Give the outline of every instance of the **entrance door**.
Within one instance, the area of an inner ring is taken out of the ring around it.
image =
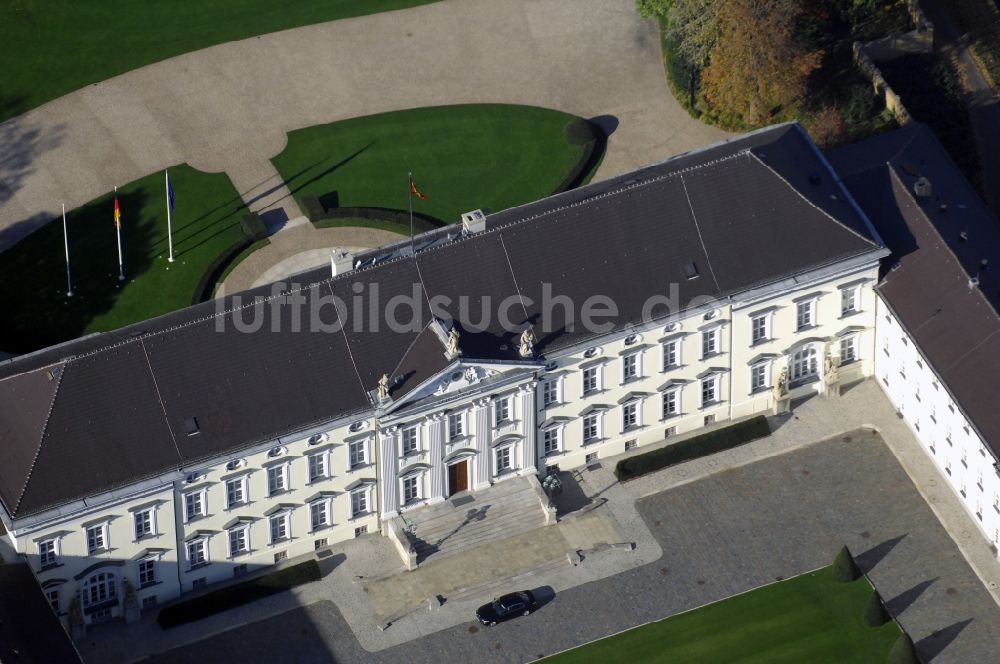
[[[468,490],[468,460],[464,460],[448,466],[448,496],[450,497],[455,494],[464,491]]]

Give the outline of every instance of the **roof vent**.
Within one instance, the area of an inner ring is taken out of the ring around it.
[[[691,280],[696,279],[699,275],[697,266],[695,262],[691,260],[684,268],[685,275],[686,279]]]
[[[461,214],[463,229],[466,233],[472,234],[481,232],[485,230],[486,215],[480,208],[472,211]]]
[[[189,417],[184,420],[184,428],[186,435],[191,436],[198,434],[200,430],[199,424],[196,417]]]
[[[962,231],[961,233],[960,231],[959,237],[962,242],[966,242],[968,239],[968,234],[966,231]]]
[[[922,198],[927,198],[931,197],[933,192],[931,183],[928,178],[921,176],[913,183],[913,190],[917,197]]]
[[[985,259],[982,259],[980,263],[980,267],[981,271],[986,271],[988,268],[989,264],[989,260],[984,258]]]
[[[47,376],[50,381],[57,379],[60,376],[62,369],[60,366],[56,366],[49,369],[46,373]]]
[[[943,203],[942,202],[939,206],[939,213],[943,213],[947,212],[947,204]]]
[[[332,250],[331,255],[331,272],[334,277],[350,271],[356,267],[354,260],[354,254],[346,249],[337,248]]]
[[[977,276],[971,277],[968,282],[968,286],[970,290],[975,288],[979,286],[980,282],[978,275]]]

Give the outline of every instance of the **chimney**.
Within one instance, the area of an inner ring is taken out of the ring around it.
[[[331,255],[331,270],[334,277],[352,270],[354,266],[354,254],[344,249],[337,248],[332,250]]]
[[[928,178],[921,176],[914,183],[913,188],[917,197],[922,198],[930,198],[932,195],[932,185]]]
[[[481,232],[485,230],[486,215],[480,208],[461,215],[464,233],[473,234]]]

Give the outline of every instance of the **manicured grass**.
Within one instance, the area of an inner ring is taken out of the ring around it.
[[[619,661],[625,656],[630,664],[686,662],[730,664],[756,662],[772,664],[787,664],[850,662],[854,664],[882,663],[901,630],[893,621],[876,628],[865,626],[863,616],[872,588],[864,577],[850,583],[833,582],[829,567],[764,587],[609,637],[543,660],[548,664],[580,664]]]
[[[563,129],[575,116],[536,107],[482,104],[423,108],[362,117],[290,132],[286,149],[272,160],[300,204],[303,197],[318,196],[327,207],[367,206],[406,211],[408,195],[407,172],[412,171],[417,188],[427,196],[427,200],[414,199],[414,210],[448,223],[458,223],[461,213],[481,207],[496,211],[551,195],[585,153],[585,146],[567,144]]]
[[[298,0],[289,3],[264,0],[181,0],[138,2],[131,0],[103,0],[96,2],[16,0],[0,3],[0,69],[3,73],[3,85],[0,91],[0,121],[85,86],[173,56],[225,42],[316,23],[426,4],[436,0]]]
[[[0,351],[25,352],[98,331],[110,330],[190,305],[200,277],[217,256],[243,238],[239,222],[245,206],[225,174],[207,174],[182,164],[169,169],[176,205],[173,216],[175,262],[169,264],[163,172],[156,173],[119,187],[126,281],[119,283],[116,238],[113,219],[113,197],[110,193],[67,213],[74,295],[66,299],[66,277],[62,222],[58,217],[0,255],[0,304],[5,312],[4,325],[0,327]]]

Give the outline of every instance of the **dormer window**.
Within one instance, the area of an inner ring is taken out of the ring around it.
[[[193,417],[190,417],[185,419],[183,424],[186,435],[191,436],[198,434],[200,431],[200,427],[197,418]]]
[[[284,447],[281,446],[277,446],[268,451],[268,458],[276,458],[284,455],[286,451]]]
[[[357,421],[351,424],[348,430],[352,432],[357,432],[362,430],[367,427],[367,422],[363,420]]]
[[[328,437],[327,433],[321,433],[311,436],[308,440],[308,445],[315,445],[320,444],[327,441]]]
[[[242,459],[234,459],[227,463],[226,468],[227,471],[234,471],[244,466],[246,462]]]
[[[593,358],[599,354],[599,348],[595,347],[591,347],[586,350],[583,355],[586,358]]]
[[[624,345],[629,346],[634,345],[639,339],[638,335],[633,334],[628,336],[624,340]]]

